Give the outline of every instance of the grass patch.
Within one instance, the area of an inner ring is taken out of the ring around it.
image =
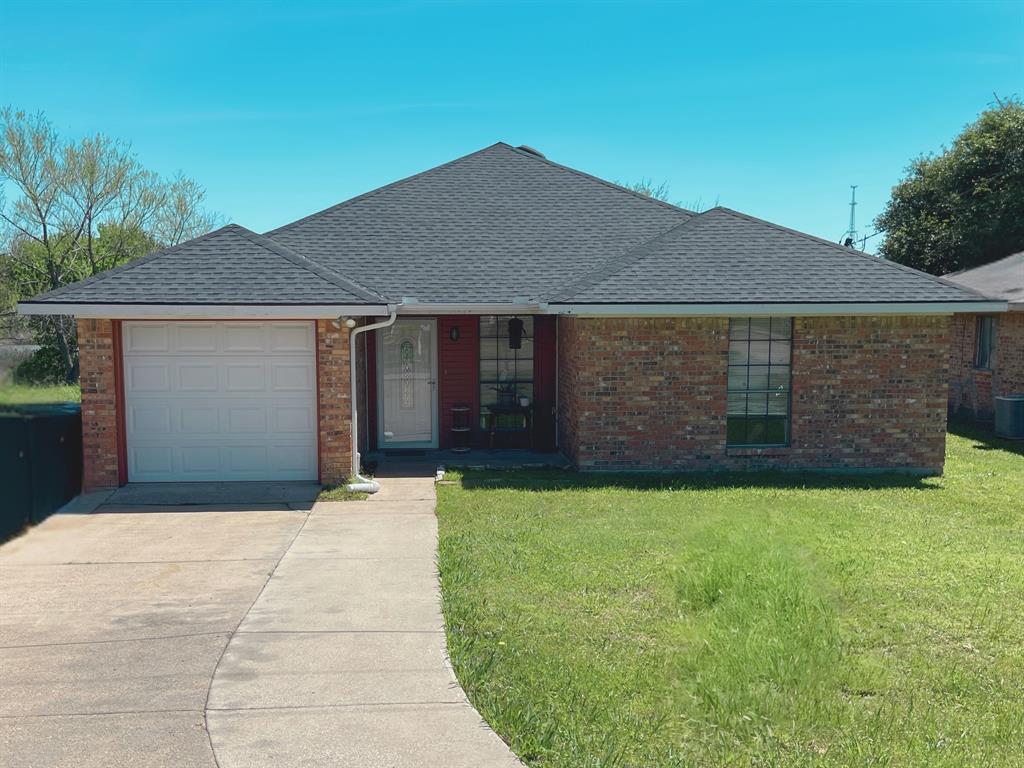
[[[0,384],[0,405],[41,404],[52,404],[70,402],[80,402],[81,397],[79,385],[63,385],[41,386],[6,384]]]
[[[919,766],[1017,765],[1024,750],[1024,534],[1024,447],[964,428],[950,435],[945,477],[789,475],[597,476],[555,471],[453,473],[445,476],[456,484],[439,487],[440,567],[448,641],[455,669],[475,706],[521,757],[534,766]]]
[[[354,501],[365,500],[369,494],[358,492],[351,492],[347,490],[346,485],[354,480],[350,479],[341,484],[335,485],[325,486],[317,497],[317,501]]]

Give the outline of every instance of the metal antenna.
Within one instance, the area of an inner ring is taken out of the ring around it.
[[[847,238],[853,243],[857,242],[856,216],[855,209],[857,204],[856,201],[856,193],[857,185],[851,185],[851,193],[850,212],[849,227],[844,239]]]

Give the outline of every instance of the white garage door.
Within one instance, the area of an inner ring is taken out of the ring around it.
[[[316,406],[315,335],[313,322],[124,322],[123,327],[124,375],[128,480],[138,482],[237,480],[316,480]]]

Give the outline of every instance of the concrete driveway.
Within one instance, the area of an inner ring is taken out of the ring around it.
[[[475,768],[520,765],[467,702],[447,663],[435,565],[436,529],[432,480],[418,477],[388,479],[382,492],[367,502],[318,504],[312,512],[194,507],[143,513],[109,506],[92,515],[58,515],[0,549],[0,760],[4,766],[231,768],[235,766],[441,766]]]

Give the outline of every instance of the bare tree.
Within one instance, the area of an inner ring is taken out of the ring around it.
[[[659,201],[666,202],[670,202],[670,192],[668,182],[664,181],[657,185],[654,184],[653,179],[649,178],[644,178],[637,182],[626,184],[619,184],[630,190]]]
[[[32,115],[7,107],[0,110],[0,178],[15,194],[8,204],[0,198],[0,269],[5,287],[0,293],[0,309],[10,321],[16,301],[94,275],[158,248],[170,246],[207,232],[218,224],[219,217],[204,210],[205,191],[194,181],[181,175],[168,181],[142,167],[128,145],[98,134],[76,142],[62,140],[42,112]],[[41,317],[31,323],[39,343],[54,347],[69,382],[77,379],[77,350],[73,320],[65,316]]]
[[[615,182],[627,189],[648,197],[696,212],[702,212],[708,208],[701,197],[689,203],[685,204],[681,201],[671,201],[669,182],[663,181],[656,185],[651,178],[643,178],[639,181],[631,183]],[[716,207],[719,203],[717,196],[713,205]]]

